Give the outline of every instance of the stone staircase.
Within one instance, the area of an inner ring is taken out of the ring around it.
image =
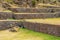
[[[25,28],[39,32],[41,32],[53,35],[58,36],[60,36],[60,30],[59,32],[60,28],[60,25],[56,25],[50,24],[46,23],[48,24],[41,23],[43,24],[39,23],[31,23],[25,20],[26,19],[34,19],[32,20],[36,19],[41,19],[52,18],[56,18],[60,17],[60,8],[43,8],[45,9],[39,8],[41,9],[33,8],[8,8],[7,11],[8,9],[12,12],[2,12],[4,11],[0,12],[0,30],[10,29],[8,28],[17,26]],[[37,21],[38,21],[39,20],[37,20]]]

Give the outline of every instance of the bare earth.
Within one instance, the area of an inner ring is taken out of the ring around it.
[[[6,30],[0,31],[0,40],[60,40],[60,37],[58,37],[46,34],[36,32],[29,30],[25,29],[21,29],[17,32],[9,32],[9,30]]]
[[[25,19],[15,20],[11,19],[11,20],[10,19],[4,20],[0,20],[1,21],[24,21],[28,22],[37,23],[49,24],[58,25],[60,25],[60,18],[49,18],[45,19]]]
[[[3,31],[0,31],[0,40],[43,40],[43,38],[37,37],[30,34],[27,34],[21,31],[19,32],[10,32],[7,30]]]

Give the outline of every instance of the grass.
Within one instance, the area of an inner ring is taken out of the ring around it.
[[[0,40],[60,40],[60,37],[58,37],[46,34],[37,32],[35,32],[31,30],[23,29],[22,28],[17,32],[9,32],[8,30],[2,31],[0,31]]]
[[[60,18],[45,18],[47,19],[43,18],[45,19],[19,19],[21,20],[20,21],[24,21],[34,23],[40,23],[49,24],[56,25],[60,25]],[[19,21],[20,20],[15,19],[11,19],[13,18],[9,19],[6,20],[14,20]]]
[[[4,12],[13,12],[9,10],[3,10],[5,11],[1,11]]]
[[[25,19],[25,21],[35,23],[39,23],[50,24],[56,25],[60,25],[60,18],[45,18],[47,19],[43,18],[45,19]]]
[[[60,37],[57,37],[52,35],[44,34],[44,33],[39,33],[39,32],[36,32],[31,30],[23,29],[21,27],[20,30],[18,32],[9,32],[8,30],[0,31],[0,40],[60,40]],[[29,21],[31,22],[32,21],[32,22],[48,22],[49,23],[51,22],[51,23],[57,23],[60,22],[60,18],[47,18],[47,19],[24,19],[24,20]],[[10,20],[13,20],[13,19],[10,19]],[[49,22],[49,21],[51,21]],[[55,21],[56,21],[56,22]]]

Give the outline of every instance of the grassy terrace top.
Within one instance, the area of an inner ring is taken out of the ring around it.
[[[55,4],[56,5],[46,4],[41,3],[37,5],[42,6],[47,6],[56,7],[60,7],[60,6],[59,6]]]
[[[49,14],[49,13],[13,13],[16,14]],[[59,13],[57,12],[55,13],[51,13],[50,14],[54,14]]]
[[[13,19],[1,20],[0,21],[19,21],[17,22],[24,21],[34,23],[38,23],[49,24],[56,25],[60,25],[60,18],[48,18],[46,19],[25,19],[15,20]]]
[[[25,21],[34,23],[38,23],[49,24],[56,25],[60,25],[60,18],[48,18],[46,19],[26,19]]]
[[[7,10],[2,11],[5,12],[11,12],[13,11]]]
[[[2,10],[4,11],[0,11],[1,12],[13,12],[9,10]]]

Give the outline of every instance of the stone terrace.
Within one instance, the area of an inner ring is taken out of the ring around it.
[[[53,20],[53,18],[59,18],[60,17],[60,8],[45,8],[43,9],[43,8],[37,9],[37,8],[19,8],[17,7],[17,8],[7,7],[7,10],[10,10],[11,12],[3,12],[4,11],[0,12],[0,28],[1,30],[9,29],[10,27],[15,27],[15,26],[23,27],[28,29],[33,30],[39,32],[47,33],[47,34],[55,35],[55,36],[60,36],[60,31],[59,30],[60,30],[60,24],[59,23],[60,23],[60,20],[57,20],[55,19],[55,21]],[[52,20],[45,20],[46,18],[51,18]],[[33,19],[29,21],[29,19]],[[35,20],[34,19],[37,19],[37,21]],[[21,22],[20,20],[22,20]],[[26,20],[26,19],[28,19]],[[38,19],[40,19],[38,20]],[[22,25],[24,25],[22,26]],[[42,19],[42,20],[41,20]],[[45,21],[44,20],[45,20]],[[53,20],[53,21],[52,20]],[[51,23],[51,24],[50,24]]]

